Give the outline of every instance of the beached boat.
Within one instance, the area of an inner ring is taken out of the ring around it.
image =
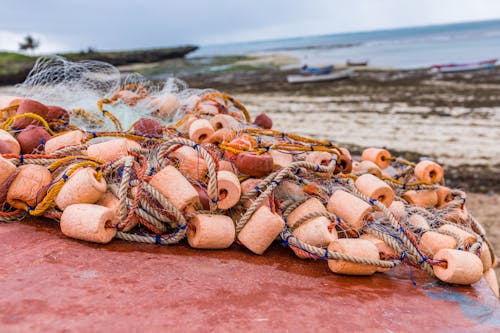
[[[300,70],[301,75],[302,74],[315,75],[319,75],[328,74],[332,72],[334,68],[334,66],[330,64],[331,65],[320,65],[310,66],[306,64],[307,65],[302,66]]]
[[[348,69],[346,70],[332,72],[328,74],[312,75],[288,75],[286,80],[290,83],[300,83],[313,82],[326,81],[337,80],[347,78],[351,76],[355,71]]]
[[[346,65],[352,67],[363,66],[367,66],[368,64],[368,60],[366,59],[362,59],[354,60],[348,59],[346,63]]]
[[[431,68],[432,71],[445,73],[448,72],[455,72],[468,71],[488,69],[493,69],[498,59],[491,59],[487,60],[478,62],[468,63],[457,64],[453,63],[449,64],[443,64],[433,65]]]

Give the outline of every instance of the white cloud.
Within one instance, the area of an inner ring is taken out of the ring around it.
[[[500,18],[500,1],[494,0],[313,0],[306,1],[280,0],[253,1],[243,0],[184,0],[180,1],[154,0],[131,1],[121,0],[67,0],[63,1],[51,0],[40,1],[30,0],[2,0],[2,17],[0,31],[5,35],[0,38],[0,48],[17,49],[17,43],[29,30],[42,39],[40,52],[60,51],[70,49],[77,51],[90,46],[101,50],[168,46],[183,43],[209,44],[226,42],[289,37],[387,28]]]

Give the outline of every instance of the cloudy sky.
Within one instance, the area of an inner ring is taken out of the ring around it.
[[[17,50],[18,44],[26,34],[32,34],[42,42],[38,52],[44,53],[58,51],[81,50],[90,47],[103,50],[158,47],[192,43],[200,45],[344,32],[372,30],[399,27],[491,19],[500,18],[500,1],[492,0],[312,0],[305,1],[287,0],[205,0],[139,0],[135,1],[117,0],[0,0],[0,50]]]

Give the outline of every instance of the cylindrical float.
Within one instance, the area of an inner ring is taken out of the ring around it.
[[[338,157],[337,164],[335,172],[338,173],[342,173],[347,174],[352,172],[352,158],[350,152],[345,148],[341,147],[339,148],[340,154]]]
[[[457,241],[451,236],[439,233],[435,231],[427,231],[422,234],[418,247],[420,248],[422,252],[431,257],[436,253],[442,249],[455,249],[457,246]]]
[[[430,229],[430,226],[426,219],[421,215],[419,214],[413,214],[408,217],[409,224],[416,228],[426,231]]]
[[[115,236],[117,231],[115,227],[109,227],[116,224],[115,213],[110,209],[106,207],[92,204],[75,204],[67,207],[62,214],[60,224],[61,230],[66,236],[81,240],[105,244],[111,241]]]
[[[367,240],[373,243],[376,247],[379,253],[380,258],[386,260],[392,258],[397,258],[398,256],[394,249],[382,240],[371,234],[363,234],[359,237],[362,239]]]
[[[446,263],[444,268],[440,265],[434,265],[433,270],[436,277],[442,281],[449,283],[467,285],[472,284],[480,280],[483,274],[483,267],[480,259],[474,254],[469,252],[452,249],[442,249],[433,256],[433,260],[437,262],[442,261]]]
[[[435,190],[410,190],[405,192],[401,197],[413,205],[426,208],[430,208],[436,206],[438,202],[438,198]]]
[[[372,211],[372,207],[367,203],[357,197],[342,190],[336,190],[330,197],[327,206],[327,210],[341,218],[355,230],[359,232],[366,223],[369,216]]]
[[[389,207],[390,212],[394,215],[394,217],[400,220],[401,219],[406,215],[406,209],[405,204],[401,201],[393,201],[391,205]]]
[[[118,160],[123,157],[128,156],[128,151],[133,148],[135,149],[140,148],[140,145],[133,141],[121,138],[119,139],[114,139],[104,142],[90,145],[87,149],[87,155],[91,156],[107,162],[113,162]]]
[[[0,185],[7,181],[9,179],[14,175],[16,171],[16,167],[13,163],[6,159],[1,156],[0,157]]]
[[[379,201],[387,207],[391,205],[395,197],[395,194],[393,190],[390,186],[380,179],[370,174],[364,174],[357,178],[355,182],[355,186],[360,192],[369,197],[378,201]]]
[[[391,159],[392,157],[390,152],[384,149],[376,148],[367,148],[362,152],[361,161],[365,161],[367,160],[372,162],[376,164],[379,168],[383,169],[388,167],[391,163]]]
[[[218,163],[218,171],[228,171],[233,173],[237,173],[237,169],[236,168],[231,162],[223,160],[219,160]]]
[[[415,167],[414,173],[418,179],[426,183],[431,184],[439,183],[442,179],[444,174],[443,169],[440,165],[432,161],[426,160],[418,163]]]
[[[285,223],[281,217],[273,212],[266,206],[260,206],[253,214],[249,220],[240,232],[237,237],[240,243],[242,244],[255,254],[261,255],[268,248],[283,229],[285,225]]]
[[[379,260],[379,252],[377,248],[372,242],[362,239],[344,238],[332,241],[328,247],[329,252],[336,252],[356,257],[374,260]],[[377,271],[377,266],[354,263],[349,261],[329,259],[328,261],[328,265],[331,271],[338,274],[353,275],[371,275]]]
[[[496,274],[494,269],[491,268],[484,273],[484,277],[496,297],[499,298],[500,296],[499,290],[499,286]]]
[[[220,129],[227,128],[225,129],[235,130],[239,128],[240,126],[239,122],[233,117],[229,115],[222,114],[218,114],[214,116],[209,120],[209,121],[214,130],[216,131]]]
[[[193,148],[189,146],[181,146],[180,148],[176,149],[168,155],[168,158],[176,163],[178,168],[180,172],[192,179],[200,181],[205,180],[207,176],[208,168],[206,161],[203,158],[200,153]]]
[[[189,127],[189,139],[197,143],[201,143],[203,142],[214,133],[214,130],[209,121],[205,119],[198,119],[194,121],[193,121]]]
[[[205,214],[197,214],[189,221],[187,233],[187,239],[190,246],[194,248],[203,249],[221,249],[228,248],[234,242],[235,236],[235,227],[231,218],[225,215]]]
[[[324,166],[328,166],[332,160],[333,158],[332,154],[331,154],[327,152],[315,151],[310,153],[306,155],[305,161],[314,164],[316,164]]]
[[[218,144],[231,140],[234,135],[233,131],[229,129],[225,128],[227,129],[221,128],[223,129],[216,130],[215,132],[205,139],[203,143],[209,143]]]
[[[8,132],[4,130],[0,129],[0,154],[10,154],[19,155],[21,151],[21,148],[19,142]]]
[[[453,236],[461,240],[466,247],[467,247],[473,244],[477,241],[477,238],[472,234],[454,225],[450,224],[444,224],[438,228],[438,231],[444,234],[448,234]]]
[[[45,151],[47,154],[51,154],[55,152],[60,149],[68,147],[82,144],[84,139],[84,135],[82,131],[75,130],[73,131],[69,131],[59,135],[54,136],[45,143]]]
[[[241,194],[241,188],[240,183],[237,176],[233,173],[228,171],[219,171],[217,174],[217,184],[218,194],[217,207],[222,210],[226,210],[232,207],[237,204],[240,198]]]
[[[491,255],[490,249],[487,243],[485,242],[483,242],[481,247],[480,254],[480,258],[482,262],[484,270],[485,271],[490,270],[488,269],[492,268],[493,263],[493,259]]]
[[[199,203],[199,199],[197,191],[181,173],[173,166],[167,166],[154,175],[150,181],[150,184],[154,187],[182,213],[186,208],[194,206]]]
[[[94,204],[103,196],[106,191],[107,187],[106,181],[103,177],[99,180],[96,179],[97,173],[93,168],[87,167],[76,170],[70,177],[69,177],[55,198],[55,203],[60,210],[63,210],[70,205],[83,203]]]
[[[23,165],[18,168],[18,172],[10,186],[7,195],[7,202],[12,206],[18,209],[26,210],[27,206],[32,208],[42,201],[52,180],[52,176],[50,172],[46,167],[38,165],[29,164],[27,165]]]
[[[436,192],[438,199],[437,207],[440,209],[444,208],[447,204],[453,200],[453,198],[451,190],[447,187],[443,186],[439,186],[439,187],[436,191]]]
[[[292,232],[295,237],[304,242],[317,247],[326,247],[332,241],[338,238],[335,228],[329,229],[331,222],[327,217],[321,216],[311,218],[304,221],[300,226],[296,226],[296,223],[308,214],[318,212],[326,212],[326,209],[322,203],[316,198],[310,198],[292,211],[287,217],[286,221],[289,227],[295,228]],[[299,257],[303,258],[302,254],[296,253]]]
[[[371,161],[367,160],[359,162],[354,162],[352,165],[352,172],[356,174],[361,174],[368,173],[380,178],[381,176],[382,178],[382,172],[378,165],[377,165]]]

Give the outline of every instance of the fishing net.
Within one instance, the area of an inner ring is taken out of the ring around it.
[[[14,126],[21,119],[35,120],[52,138],[25,153],[3,153],[2,157],[17,168],[13,175],[4,180],[1,221],[21,221],[29,215],[46,217],[61,221],[63,232],[65,210],[58,201],[59,195],[81,169],[90,168],[96,180],[106,182],[106,193],[83,203],[105,206],[113,210],[115,218],[107,221],[104,228],[116,230],[116,237],[127,241],[169,245],[187,238],[192,245],[197,232],[201,234],[194,221],[200,216],[230,217],[233,234],[228,246],[234,241],[261,255],[276,237],[301,258],[352,264],[351,270],[331,269],[342,274],[365,274],[384,271],[402,264],[418,267],[434,277],[437,267],[447,270],[449,259],[436,258],[440,250],[454,250],[479,267],[480,276],[495,264],[496,258],[483,228],[465,207],[466,193],[448,188],[437,164],[429,161],[416,163],[392,156],[387,150],[370,148],[359,158],[353,158],[348,150],[330,141],[315,139],[272,129],[268,118],[262,114],[252,122],[246,107],[232,96],[213,90],[191,90],[180,80],[170,79],[165,82],[151,82],[136,74],[122,76],[118,70],[109,64],[94,61],[74,63],[59,57],[40,58],[25,82],[17,87],[17,96],[64,108],[70,116],[66,119],[41,119],[37,114],[21,112],[23,100],[13,101],[2,109],[4,131],[19,137],[24,130]],[[50,182],[38,188],[31,202],[25,198],[15,204],[6,192],[14,187],[22,166],[41,165],[49,170]],[[376,248],[376,256],[366,256],[360,251],[343,251],[338,247],[346,240],[357,240],[360,248],[368,242]],[[69,133],[81,133],[80,140],[53,149],[51,143]],[[473,277],[446,281],[465,284],[475,282]],[[187,199],[183,191],[196,194]],[[383,195],[372,189],[383,189]],[[84,236],[73,237],[94,241]]]

